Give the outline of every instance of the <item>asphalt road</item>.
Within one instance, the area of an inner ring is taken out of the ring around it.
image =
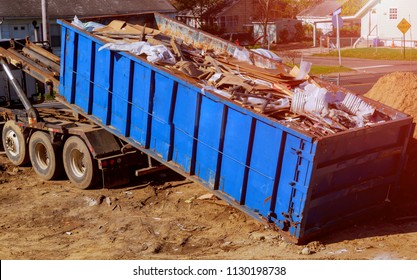
[[[381,60],[358,59],[354,58],[341,58],[342,66],[343,66],[353,69],[354,71],[337,74],[328,75],[328,77],[333,79],[338,78],[340,85],[350,90],[355,93],[364,94],[371,89],[373,85],[377,82],[379,78],[389,73],[400,71],[413,72],[417,73],[417,61],[403,61]],[[312,56],[311,52],[305,51],[303,55],[302,59],[306,61],[311,62],[316,65],[322,65],[335,66],[339,65],[339,59],[336,57],[322,57]]]
[[[351,75],[341,75],[339,80],[339,84],[343,87],[348,89],[354,93],[360,94],[364,94],[368,92],[378,80],[379,78],[383,76],[388,73],[372,73],[368,74],[364,74],[358,75],[359,74]]]

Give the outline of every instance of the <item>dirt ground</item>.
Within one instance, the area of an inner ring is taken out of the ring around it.
[[[115,189],[79,190],[73,187],[68,180],[44,182],[37,178],[31,167],[16,167],[10,164],[5,156],[0,156],[0,255],[0,259],[58,260],[75,259],[179,259],[381,259],[417,259],[417,207],[403,207],[401,211],[397,208],[383,215],[379,219],[368,220],[350,227],[333,232],[303,246],[294,245],[284,241],[278,233],[228,205],[222,201],[210,196],[204,188],[184,180],[179,176],[169,171],[161,172],[127,187]]]

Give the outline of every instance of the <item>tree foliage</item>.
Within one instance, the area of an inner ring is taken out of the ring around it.
[[[361,9],[369,0],[349,0],[345,2],[342,7],[342,15],[353,15]]]
[[[267,34],[267,25],[269,21],[278,18],[296,18],[297,15],[304,10],[312,7],[312,6],[320,4],[324,0],[254,0],[256,7],[253,19],[263,23],[263,34]],[[226,5],[229,0],[171,0],[172,4],[180,11],[188,11],[199,23],[200,28],[217,34],[219,26],[211,26],[212,22],[209,20],[216,17],[216,13]],[[347,11],[354,11],[359,9],[367,0],[348,0],[344,5]],[[338,1],[344,2],[347,0],[339,0]],[[263,43],[268,43],[265,39]]]
[[[264,11],[268,8],[268,12],[270,17],[277,18],[296,18],[297,14],[306,9],[318,4],[324,0],[257,0],[260,6]],[[261,13],[260,16],[264,18],[264,14]]]
[[[197,21],[201,29],[215,34],[220,32],[219,27],[215,25],[211,24],[211,19],[214,15],[217,10],[224,6],[226,0],[173,0],[172,3],[178,11],[186,11],[190,12]]]
[[[262,22],[263,28],[263,34],[267,34],[267,27],[268,23],[271,19],[282,18],[296,18],[297,14],[303,10],[317,4],[323,0],[257,0],[258,5],[259,9],[258,14],[258,20]],[[263,41],[266,45],[268,39],[265,36]],[[284,31],[282,37],[286,37]]]
[[[226,0],[173,0],[172,3],[177,10],[182,11],[186,10],[191,11],[194,15],[195,16],[202,17],[208,12],[214,8],[218,7],[224,4]]]

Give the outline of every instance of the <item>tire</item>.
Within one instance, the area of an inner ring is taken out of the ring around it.
[[[4,150],[10,162],[17,166],[21,166],[27,164],[29,161],[29,156],[25,137],[26,138],[21,129],[13,120],[8,120],[4,125],[2,132],[2,141]]]
[[[60,147],[56,144],[52,144],[49,137],[46,133],[40,131],[36,131],[31,137],[29,143],[29,152],[30,160],[32,164],[34,170],[37,174],[40,177],[44,180],[50,180],[58,178],[62,174],[63,168],[62,157],[62,153]]]
[[[94,187],[99,181],[98,170],[96,161],[92,157],[87,146],[82,139],[76,136],[72,136],[64,143],[63,154],[63,162],[66,173],[71,182],[75,184],[78,188],[82,189],[86,189]]]

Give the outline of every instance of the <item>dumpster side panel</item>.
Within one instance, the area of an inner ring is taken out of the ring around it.
[[[266,217],[271,214],[271,201],[275,200],[273,190],[277,188],[279,178],[275,178],[282,168],[280,157],[281,152],[280,148],[285,134],[282,130],[277,130],[272,126],[260,121],[256,121],[256,130],[257,132],[254,136],[250,164],[252,168],[248,173],[248,186],[246,192],[246,205],[251,208],[256,210],[262,215]]]
[[[125,136],[129,136],[130,131],[130,127],[127,125],[130,124],[130,112],[132,88],[133,74],[134,76],[133,68],[133,64],[131,60],[125,57],[115,53],[112,64],[114,68],[113,83],[113,89],[111,97],[109,101],[111,105],[109,105],[111,111],[110,120],[110,125],[119,131]]]
[[[155,73],[155,87],[153,103],[153,110],[151,113],[152,118],[151,131],[150,148],[161,156],[165,161],[171,160],[172,155],[171,150],[173,130],[173,118],[174,102],[177,91],[177,84],[173,79],[158,72]]]
[[[78,46],[78,34],[72,29],[62,28],[62,40],[61,55],[60,90],[60,94],[64,97],[71,103],[75,102],[72,97],[73,93],[75,90],[75,81],[77,70],[77,63],[76,59],[77,55],[76,53]]]
[[[305,221],[303,236],[310,236],[319,229],[330,227],[350,221],[354,217],[360,217],[365,213],[369,215],[385,206],[390,199],[391,195],[397,191],[397,183],[404,164],[404,153],[411,130],[409,119],[405,119],[381,124],[377,126],[346,134],[341,134],[336,137],[331,137],[321,140],[318,144],[315,169],[311,181],[311,190],[306,209]]]
[[[246,166],[249,165],[248,158],[251,152],[252,146],[252,142],[250,138],[252,118],[249,116],[236,111],[230,108],[227,112],[227,120],[224,133],[224,142],[220,168],[220,176],[219,189],[224,192],[232,196],[234,200],[238,201],[239,203],[243,202],[242,192],[247,182],[244,183]]]
[[[198,127],[196,123],[198,117],[198,113],[197,111],[199,94],[196,94],[195,91],[185,85],[179,84],[177,89],[177,93],[175,101],[175,109],[173,119],[173,125],[175,128],[173,138],[173,161],[180,165],[187,173],[191,173],[193,154],[193,148],[196,144],[195,134]]]
[[[112,90],[110,80],[111,82],[110,76],[111,78],[113,66],[111,62],[113,58],[111,52],[107,50],[98,51],[98,48],[102,45],[96,44],[95,49],[95,54],[94,56],[96,60],[95,63],[97,65],[108,65],[108,67],[94,67],[94,74],[93,95],[92,114],[103,121],[103,123],[107,123],[108,110],[107,110]]]
[[[78,47],[76,59],[77,59],[76,66],[77,64],[77,76],[76,80],[75,89],[78,93],[84,91],[86,94],[76,94],[74,97],[74,103],[81,107],[85,112],[90,112],[90,104],[92,89],[92,85],[90,82],[93,78],[94,68],[91,66],[95,64],[93,50],[95,49],[94,45],[95,43],[88,38],[84,36],[78,36]]]
[[[135,63],[134,67],[134,71],[132,104],[132,121],[130,125],[130,136],[141,145],[147,148],[149,147],[149,143],[147,143],[147,139],[148,131],[150,127],[150,113],[148,113],[152,111],[152,103],[154,88],[154,72],[150,68],[143,65],[139,63]]]
[[[214,189],[216,178],[216,172],[219,160],[220,153],[222,150],[221,146],[224,135],[222,135],[222,127],[226,119],[226,110],[223,104],[212,99],[208,99],[205,95],[202,99],[201,104],[199,123],[197,148],[196,157],[196,163],[195,174],[203,180],[208,183],[211,189]]]
[[[300,223],[302,222],[304,213],[308,211],[308,209],[303,209],[306,201],[310,177],[312,170],[312,158],[311,154],[314,144],[305,141],[291,134],[286,134],[285,139],[286,145],[282,147],[283,151],[282,162],[282,168],[278,188],[277,199],[275,203],[275,214],[280,225],[284,230],[288,230],[291,236],[299,236],[300,232]]]

